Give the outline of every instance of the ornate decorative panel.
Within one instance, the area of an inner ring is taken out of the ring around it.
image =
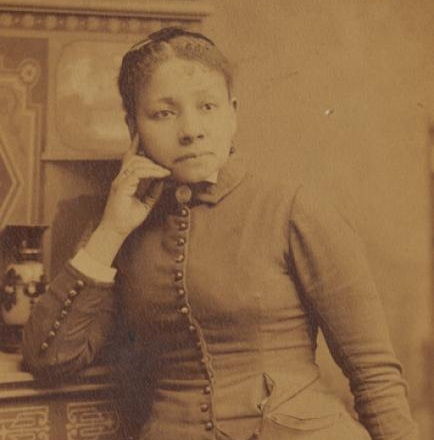
[[[34,406],[25,406],[14,408],[4,408],[0,410],[0,440],[50,440],[49,411],[49,405],[36,405]]]
[[[38,221],[39,182],[39,156],[44,129],[43,110],[46,105],[46,90],[43,85],[46,80],[47,42],[42,39],[30,39],[0,38],[0,229],[7,223],[34,223]]]
[[[94,401],[92,402],[75,402],[67,404],[66,411],[66,415],[67,421],[66,425],[67,433],[67,440],[113,440],[117,439],[120,432],[120,421],[119,416],[115,409],[113,402],[105,401]]]
[[[0,0],[0,30],[6,35],[44,38],[48,40],[49,47],[48,74],[48,106],[45,114],[47,122],[46,137],[43,147],[43,160],[76,160],[120,158],[129,143],[129,134],[123,121],[124,115],[117,89],[116,80],[122,55],[131,45],[152,32],[168,25],[180,25],[194,29],[198,28],[203,17],[210,12],[209,6],[203,0],[129,0],[125,6],[114,0],[17,0],[13,2]]]

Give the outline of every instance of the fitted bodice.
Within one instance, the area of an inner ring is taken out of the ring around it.
[[[116,329],[126,338],[115,359],[124,357],[134,370],[147,371],[135,381],[127,374],[122,375],[135,388],[140,399],[153,402],[140,440],[221,440],[246,440],[254,434],[261,440],[365,440],[369,438],[366,427],[372,439],[417,440],[417,433],[406,401],[406,387],[401,375],[401,367],[392,349],[381,304],[356,233],[349,222],[327,202],[298,185],[264,183],[256,176],[244,173],[236,157],[231,157],[221,170],[215,185],[199,189],[190,201],[185,186],[177,200],[171,191],[166,191],[145,222],[129,236],[116,260],[118,274],[114,283],[98,280],[69,264],[50,284],[50,289],[35,307],[24,332],[24,356],[26,364],[37,374],[60,376],[73,373],[95,360]],[[351,418],[340,403],[320,386],[315,358],[317,325],[321,328],[333,357],[349,381],[360,423]],[[149,383],[154,390],[152,397],[140,390]]]
[[[169,410],[170,414],[178,414],[181,406],[185,413],[189,403],[198,400],[187,413],[198,423],[194,416],[199,416],[205,429],[216,423],[225,431],[241,431],[242,422],[231,423],[235,413],[247,420],[247,424],[253,425],[260,414],[258,406],[266,396],[264,377],[265,373],[280,381],[285,380],[284,393],[294,393],[314,380],[319,375],[314,361],[315,326],[308,318],[290,274],[288,259],[287,206],[271,206],[263,212],[258,212],[258,206],[264,206],[266,194],[256,193],[265,199],[240,206],[239,201],[229,198],[220,201],[218,208],[212,204],[194,202],[180,203],[173,194],[166,194],[150,219],[131,236],[124,250],[125,259],[120,259],[120,288],[130,329],[140,350],[147,346],[155,347],[154,353],[158,371],[159,391],[165,397],[159,405],[179,405]],[[263,231],[263,215],[274,215],[275,230]],[[208,411],[201,411],[205,404]],[[203,412],[208,414],[206,422]]]

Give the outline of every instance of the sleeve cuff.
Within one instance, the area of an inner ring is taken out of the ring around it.
[[[117,270],[111,267],[106,266],[101,263],[90,256],[84,249],[80,249],[70,262],[73,267],[86,276],[100,282],[112,283],[117,272]]]

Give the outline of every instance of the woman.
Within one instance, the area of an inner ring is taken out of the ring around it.
[[[94,361],[117,324],[126,336],[123,352],[138,359],[145,379],[155,387],[149,417],[144,423],[140,439],[223,439],[244,440],[258,438],[265,440],[416,439],[416,430],[409,411],[400,366],[393,353],[378,297],[357,238],[351,226],[335,210],[297,183],[271,184],[247,172],[231,145],[236,126],[237,101],[233,95],[230,65],[208,37],[176,28],[165,28],[132,48],[124,57],[118,82],[133,143],[114,182],[100,222],[86,244],[51,284],[50,291],[37,306],[25,330],[24,347],[25,361],[35,373],[60,375],[73,372]],[[320,383],[315,357],[317,328],[321,327],[333,357],[349,379],[359,420],[353,419],[339,402]]]

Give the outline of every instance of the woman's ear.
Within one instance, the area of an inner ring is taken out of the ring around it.
[[[129,132],[131,141],[133,139],[137,132],[137,128],[135,118],[132,117],[128,115],[125,116],[125,121],[127,125]]]

